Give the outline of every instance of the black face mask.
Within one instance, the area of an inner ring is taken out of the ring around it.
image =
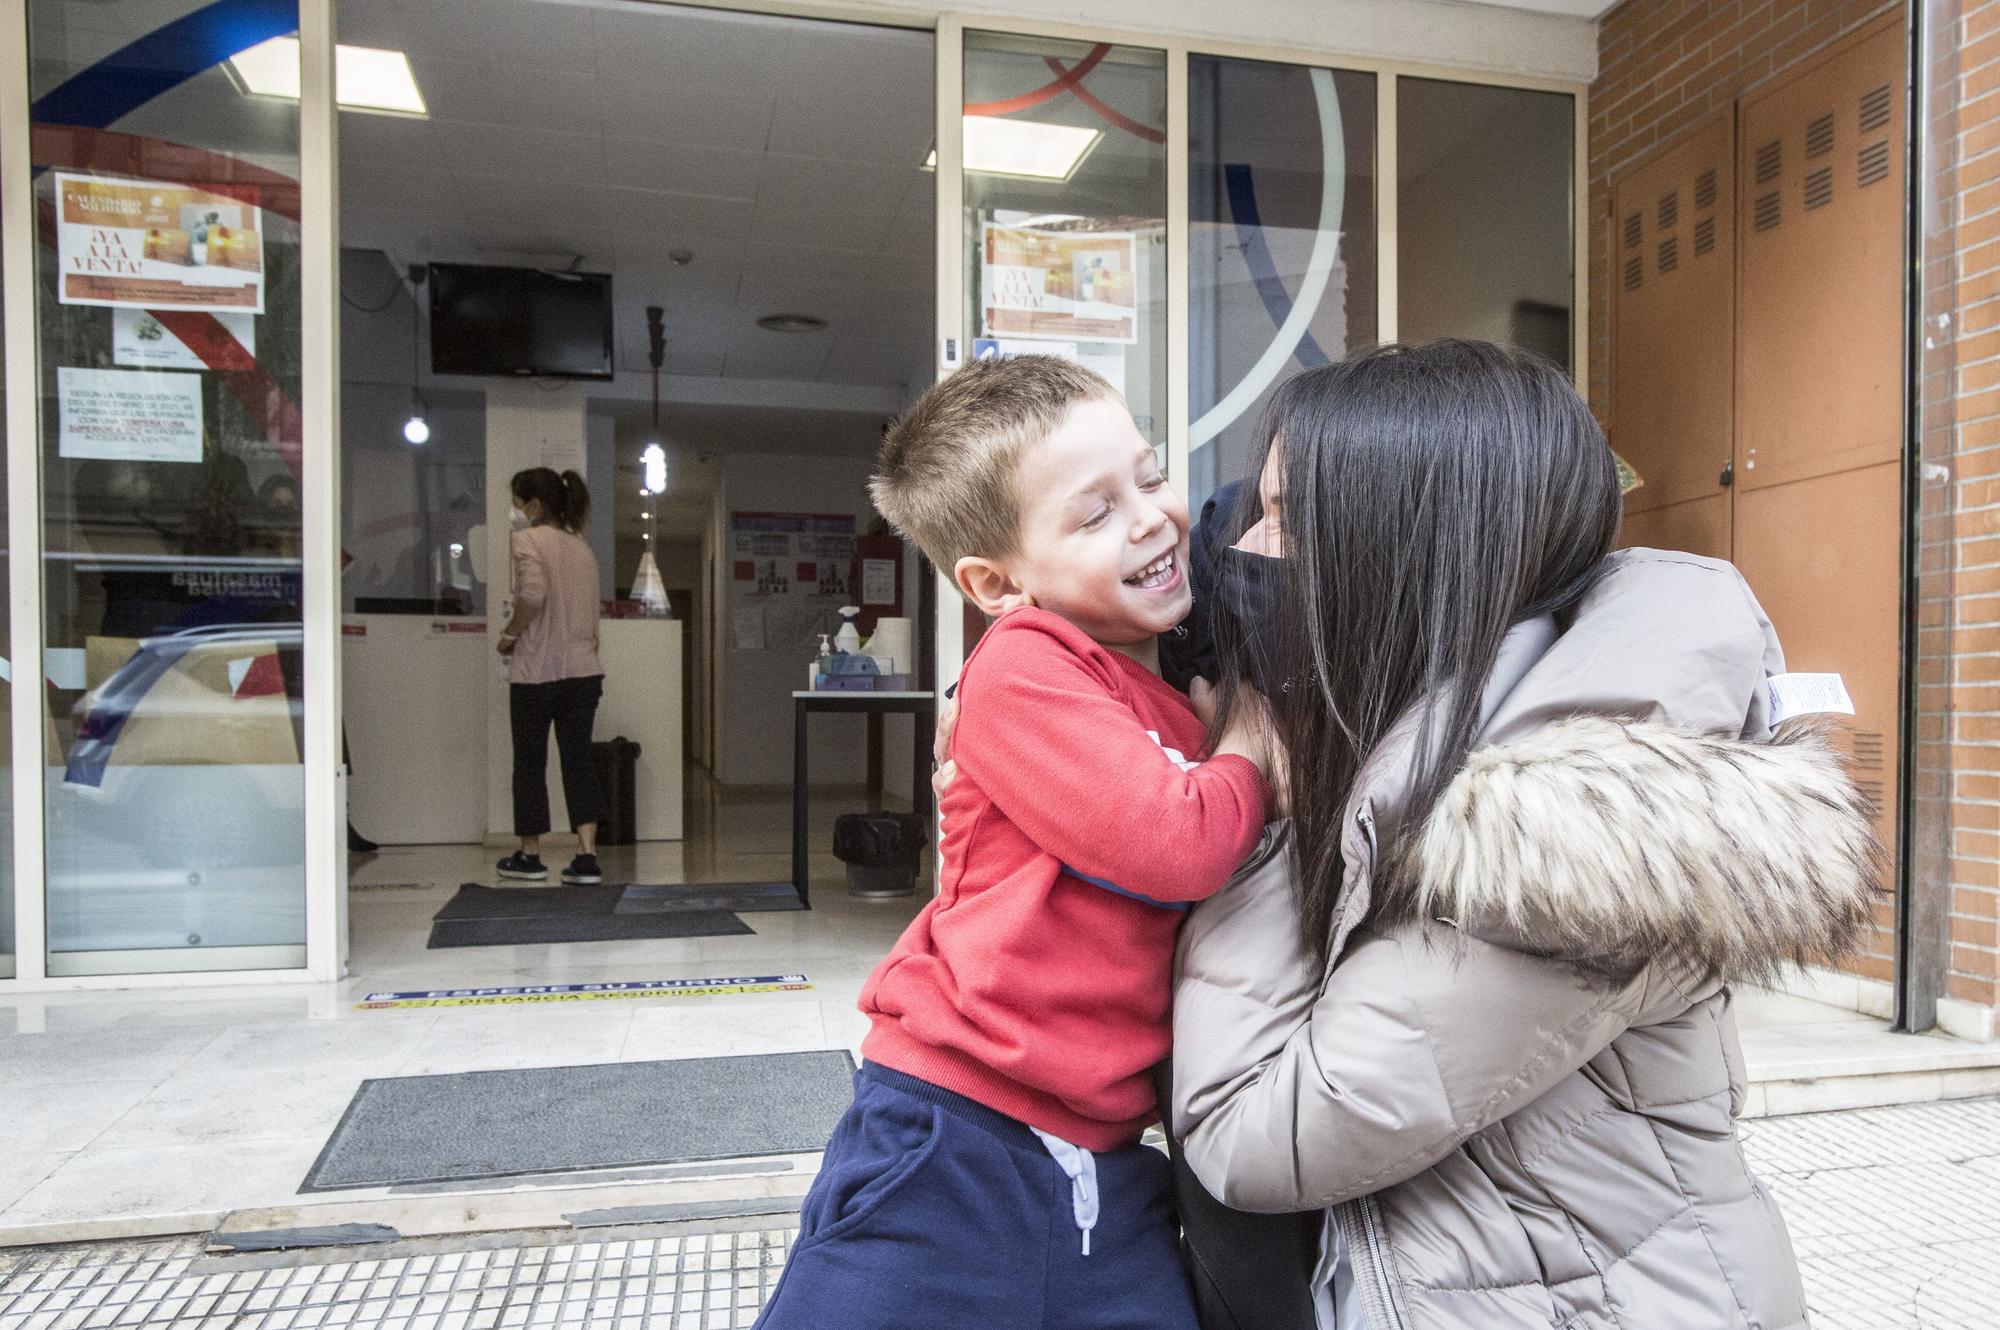
[[[1285,690],[1280,654],[1281,598],[1285,561],[1231,547],[1222,551],[1216,593],[1216,613],[1232,622],[1231,634],[1221,640],[1237,643],[1244,656],[1242,664],[1245,677],[1268,698],[1278,698]]]

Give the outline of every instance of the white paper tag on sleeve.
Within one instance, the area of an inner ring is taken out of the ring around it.
[[[1819,713],[1855,714],[1855,708],[1839,673],[1789,673],[1768,677],[1769,725],[1773,728],[1796,716]]]

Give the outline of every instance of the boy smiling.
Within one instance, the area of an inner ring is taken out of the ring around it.
[[[1158,1112],[1148,1070],[1168,1053],[1170,965],[1182,911],[1220,888],[1260,839],[1268,798],[1266,753],[1248,715],[1197,764],[1205,732],[1185,699],[1158,677],[1157,637],[1188,615],[1188,512],[1112,387],[1066,360],[1033,356],[974,364],[931,389],[887,435],[872,488],[876,503],[994,623],[964,665],[957,727],[958,775],[943,797],[938,892],[866,983],[859,1004],[871,1021],[853,1105],[830,1141],[786,1274],[759,1324],[766,1327],[978,1327],[1193,1330],[1195,1316],[1177,1251],[1165,1157],[1137,1143]]]

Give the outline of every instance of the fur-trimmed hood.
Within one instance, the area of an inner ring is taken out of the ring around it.
[[[1780,736],[1770,730],[1767,679],[1786,668],[1770,623],[1737,570],[1727,563],[1672,552],[1631,549],[1609,557],[1605,574],[1565,623],[1542,617],[1510,631],[1485,689],[1482,730],[1475,749],[1412,836],[1400,835],[1416,719],[1365,768],[1354,795],[1381,828],[1381,849],[1401,846],[1403,860],[1371,875],[1346,915],[1384,920],[1443,919],[1475,938],[1613,971],[1669,956],[1741,980],[1771,980],[1785,964],[1827,960],[1846,951],[1868,922],[1884,866],[1868,809],[1822,730],[1794,720]]]
[[[1544,727],[1519,744],[1478,750],[1444,792],[1409,847],[1410,860],[1381,906],[1450,921],[1471,934],[1520,949],[1624,971],[1666,956],[1743,981],[1771,980],[1784,965],[1824,961],[1845,953],[1868,922],[1884,864],[1867,806],[1821,731],[1796,724],[1766,744],[1705,737],[1660,725],[1581,716]]]

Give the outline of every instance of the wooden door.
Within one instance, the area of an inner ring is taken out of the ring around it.
[[[1617,180],[1613,186],[1612,340],[1610,441],[1644,481],[1628,498],[1621,544],[1686,550],[1719,558],[1731,557],[1731,495],[1725,473],[1731,464],[1735,245],[1734,108]]]
[[[1893,847],[1900,703],[1901,465],[1903,433],[1904,47],[1900,19],[1891,17],[1778,87],[1745,102],[1740,111],[1736,401],[1736,560],[1778,629],[1791,670],[1842,673],[1858,709],[1852,737],[1859,782],[1876,805],[1880,836]]]

